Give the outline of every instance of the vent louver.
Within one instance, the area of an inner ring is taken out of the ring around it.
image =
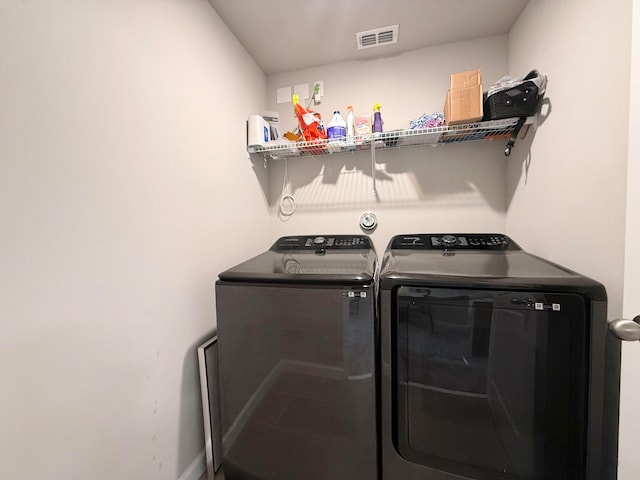
[[[383,27],[377,29],[359,32],[356,32],[357,48],[360,49],[375,47],[386,45],[394,44],[398,42],[398,25],[391,26]]]

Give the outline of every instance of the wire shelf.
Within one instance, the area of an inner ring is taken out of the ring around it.
[[[429,144],[433,145],[480,140],[508,139],[518,123],[518,118],[505,119],[452,126],[418,129],[397,130],[355,137],[353,140],[328,142],[324,140],[289,143],[277,143],[261,147],[248,147],[248,153],[260,154],[267,158],[274,160],[291,157],[326,155],[369,151],[373,148],[378,149],[425,145]]]

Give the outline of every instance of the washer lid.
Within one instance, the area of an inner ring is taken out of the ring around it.
[[[558,265],[553,264],[521,251],[479,252],[458,251],[454,252],[430,251],[409,251],[404,250],[388,252],[383,269],[382,275],[388,275],[393,272],[398,275],[417,275],[461,277],[518,278],[562,278],[576,276],[573,272]]]
[[[248,260],[219,274],[220,280],[239,282],[292,283],[309,284],[371,284],[375,277],[377,258],[369,237],[361,235],[316,235],[308,236],[282,237],[276,241],[270,250]]]
[[[578,291],[588,293],[593,299],[606,300],[605,288],[598,282],[562,266],[523,251],[509,237],[492,234],[470,236],[465,234],[452,234],[458,245],[452,246],[454,239],[444,242],[432,239],[443,237],[438,234],[422,234],[411,236],[405,235],[394,237],[389,244],[384,256],[380,277],[381,289],[388,289],[401,284],[417,284],[467,288],[495,288],[548,289],[552,291]],[[407,239],[411,237],[417,238],[416,245],[410,245]],[[478,238],[488,241],[477,243]]]

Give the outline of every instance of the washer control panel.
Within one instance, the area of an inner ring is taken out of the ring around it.
[[[278,252],[297,250],[306,250],[315,251],[319,249],[326,249],[337,250],[344,249],[348,250],[363,249],[369,249],[373,248],[370,238],[365,235],[318,235],[314,236],[291,236],[279,238],[270,250]]]
[[[444,250],[450,249],[463,250],[514,250],[520,248],[510,238],[502,234],[417,234],[415,235],[400,235],[393,237],[390,246],[391,249],[423,249],[427,250],[431,249]]]

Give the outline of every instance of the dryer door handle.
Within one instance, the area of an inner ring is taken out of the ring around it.
[[[627,319],[618,319],[614,320],[609,323],[609,329],[616,338],[626,341],[636,341],[640,340],[640,314],[631,320]]]

